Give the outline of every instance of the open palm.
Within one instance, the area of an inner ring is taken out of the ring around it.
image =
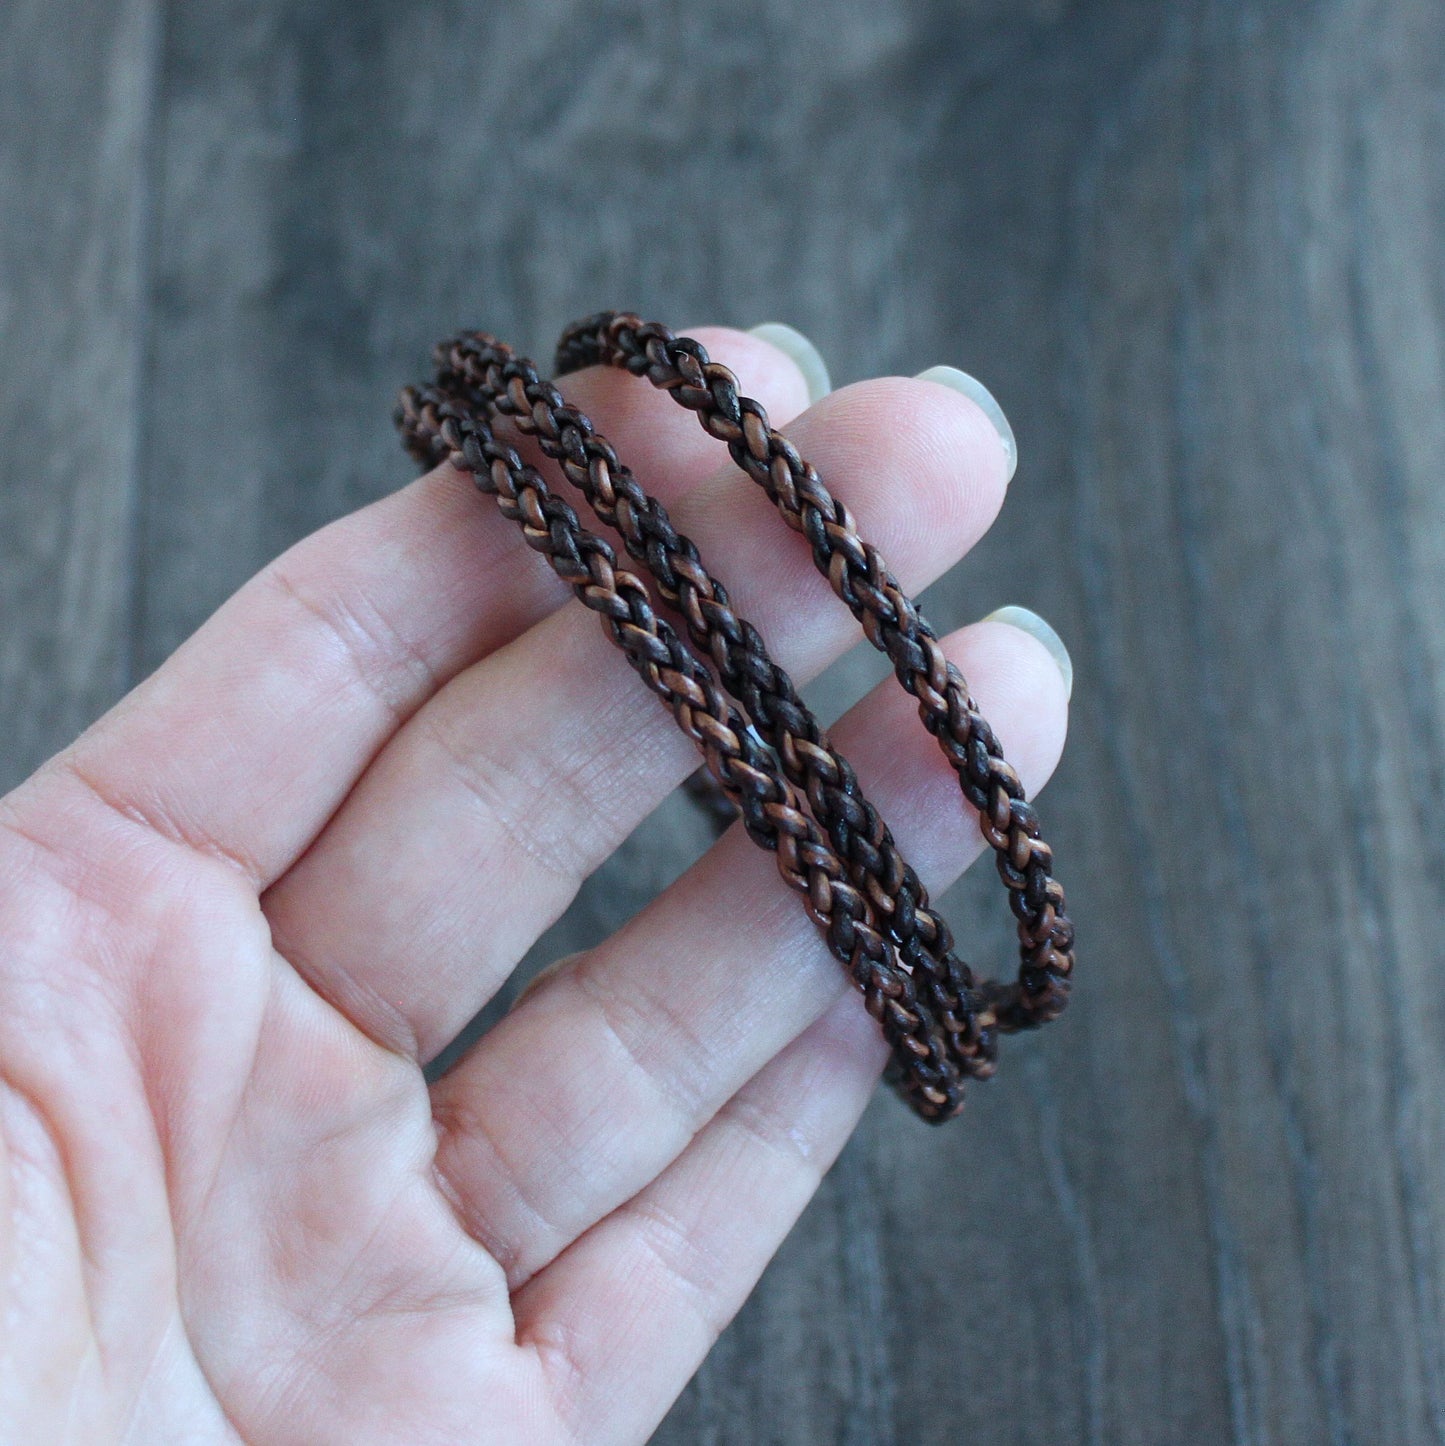
[[[697,756],[584,611],[468,479],[446,467],[297,544],[239,591],[161,669],[0,805],[0,1424],[5,1442],[606,1443],[644,1440],[755,1281],[856,1121],[885,1057],[876,1026],[767,858],[735,830],[613,938],[551,972],[445,1078],[428,1087],[422,1070],[498,988],[585,878],[689,771]],[[913,591],[954,563],[988,526],[1005,494],[1006,462],[997,433],[971,400],[928,380],[879,379],[844,388],[807,409],[803,376],[781,352],[750,334],[696,332],[798,442]],[[813,676],[857,637],[800,543],[694,421],[660,394],[615,372],[587,370],[564,385],[665,503],[796,678]],[[931,887],[946,884],[980,847],[951,771],[894,685],[857,705],[834,732]],[[1051,770],[1064,735],[1065,686],[1046,649],[1020,629],[985,621],[946,641],[1031,789]]]

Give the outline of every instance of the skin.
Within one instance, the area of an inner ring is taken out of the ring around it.
[[[878,1029],[768,859],[735,830],[605,944],[558,965],[444,1078],[429,1089],[421,1069],[491,996],[588,875],[696,764],[696,754],[587,615],[469,480],[444,467],[300,542],[229,599],[162,667],[0,805],[0,1434],[12,1442],[631,1443],[645,1440],[757,1279],[856,1123],[885,1060]],[[944,572],[984,533],[1004,498],[1005,457],[997,436],[973,402],[935,383],[886,377],[840,389],[811,408],[794,363],[757,337],[706,327],[695,332],[814,462],[913,592]],[[566,378],[566,395],[595,416],[801,681],[816,674],[858,636],[799,542],[690,416],[641,382],[596,369]],[[849,711],[833,733],[932,889],[948,884],[981,850],[976,826],[941,755],[892,680]],[[1052,771],[1065,733],[1065,687],[1043,646],[1005,623],[979,623],[946,641],[1031,791]]]

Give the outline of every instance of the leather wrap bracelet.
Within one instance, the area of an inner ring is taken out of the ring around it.
[[[946,659],[935,633],[816,472],[699,343],[627,312],[603,312],[567,326],[557,346],[557,375],[604,363],[644,377],[691,411],[809,544],[815,565],[892,666],[956,773],[994,855],[1018,924],[1021,964],[1012,982],[979,979],[954,951],[952,934],[859,781],[752,625],[732,608],[728,592],[596,428],[530,361],[485,332],[464,332],[436,346],[433,383],[403,389],[395,419],[407,449],[424,467],[446,462],[472,475],[585,605],[600,615],[610,637],[700,750],[711,778],[736,810],[750,838],[776,856],[777,866],[854,980],[893,1050],[888,1079],[920,1117],[941,1123],[963,1107],[965,1081],[994,1073],[1000,1034],[1031,1028],[1057,1017],[1067,1004],[1075,936],[1034,809],[957,669]],[[659,615],[647,586],[495,430],[502,419],[537,442],[648,575],[686,637]]]

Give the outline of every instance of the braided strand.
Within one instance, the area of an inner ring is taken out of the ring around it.
[[[565,329],[557,349],[558,375],[602,362],[644,377],[697,415],[705,430],[726,443],[736,464],[761,486],[789,526],[807,538],[816,567],[857,618],[870,642],[889,657],[899,682],[917,701],[921,718],[959,777],[962,793],[977,811],[982,835],[992,849],[1018,925],[1021,961],[1016,982],[982,984],[1003,1031],[1031,1028],[1057,1017],[1066,1008],[1074,959],[1074,928],[1066,913],[1063,889],[1052,876],[1052,851],[1040,836],[1037,816],[960,673],[945,657],[935,632],[901,588],[876,549],[861,538],[849,510],[829,492],[816,471],[768,421],[762,405],[740,393],[736,376],[726,367],[711,360],[701,344],[626,312],[601,312]]]
[[[721,679],[780,758],[787,779],[805,792],[813,813],[897,947],[901,961],[926,996],[963,1070],[974,1077],[989,1077],[996,1067],[997,1034],[991,1009],[977,1002],[973,975],[953,951],[951,930],[929,903],[925,888],[899,850],[884,820],[864,794],[850,763],[835,749],[786,672],[773,661],[757,628],[733,611],[725,586],[705,568],[692,541],[675,530],[663,505],[645,491],[595,426],[507,345],[483,333],[466,333],[435,348],[438,386],[466,403],[512,419],[523,434],[536,437],[543,451],[558,462],[601,519],[619,533],[630,556],[649,569],[664,599],[678,611],[694,644],[713,662]]]
[[[738,808],[750,838],[775,854],[779,874],[800,896],[830,948],[846,966],[895,1053],[891,1080],[918,1115],[936,1123],[955,1115],[963,1104],[964,1077],[945,1035],[897,958],[891,941],[878,930],[870,901],[849,879],[844,865],[800,805],[774,756],[667,622],[656,616],[644,583],[621,567],[608,544],[582,526],[575,513],[513,449],[498,440],[487,420],[440,388],[405,388],[394,417],[408,451],[424,466],[446,461],[472,476],[479,490],[494,496],[502,513],[520,526],[529,545],[544,556],[582,604],[600,615],[608,634],[649,689],[669,707],[681,728],[697,744],[714,779]]]

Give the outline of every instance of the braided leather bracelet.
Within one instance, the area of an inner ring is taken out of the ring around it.
[[[1022,964],[1015,984],[979,981],[954,953],[951,934],[855,776],[750,623],[733,613],[726,591],[593,425],[532,364],[486,333],[465,333],[435,348],[436,384],[403,390],[396,419],[409,451],[426,466],[445,459],[474,476],[587,606],[602,614],[614,641],[702,750],[708,771],[740,813],[749,836],[777,855],[778,866],[855,980],[895,1052],[888,1078],[921,1117],[941,1122],[962,1108],[964,1079],[994,1072],[998,1035],[1056,1018],[1066,1002],[1074,936],[1033,811],[959,674],[944,657],[935,634],[810,466],[768,423],[761,405],[739,394],[735,376],[695,342],[627,313],[603,313],[567,327],[558,346],[558,374],[603,361],[647,377],[693,411],[811,544],[815,563],[892,662],[977,810],[1019,922]],[[652,607],[646,588],[492,429],[499,416],[534,438],[647,570],[742,711],[723,697],[711,673]],[[817,824],[803,811],[793,787],[804,791]]]

